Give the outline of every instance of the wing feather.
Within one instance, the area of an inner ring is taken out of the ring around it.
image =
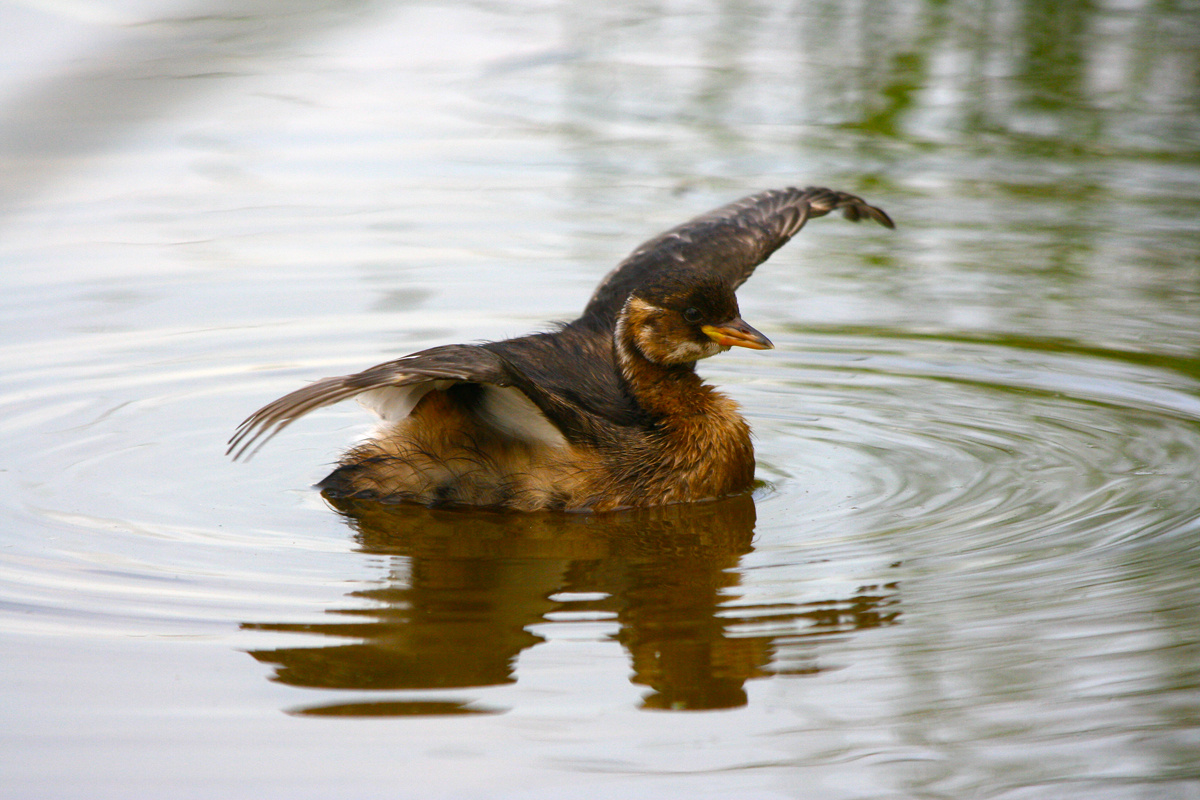
[[[378,365],[354,374],[323,379],[288,394],[264,406],[242,422],[230,440],[226,453],[236,459],[251,457],[268,441],[297,419],[314,410],[361,394],[389,387],[401,387],[439,381],[473,382],[504,386],[512,384],[510,372],[502,358],[478,346],[466,345],[451,345],[431,349]]]
[[[888,228],[895,228],[887,214],[854,195],[820,187],[772,190],[749,196],[706,213],[645,242],[618,265],[600,284],[587,305],[581,319],[611,325],[630,293],[661,270],[685,264],[726,277],[735,289],[748,279],[756,267],[787,242],[811,219],[839,209],[850,222],[871,219]]]

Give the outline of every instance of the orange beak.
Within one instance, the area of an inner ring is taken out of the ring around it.
[[[714,341],[724,347],[738,346],[758,350],[773,349],[773,344],[764,335],[739,318],[734,319],[717,325],[703,325],[700,330]]]

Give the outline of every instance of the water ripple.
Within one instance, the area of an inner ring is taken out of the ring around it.
[[[1200,515],[1200,385],[1186,370],[1146,364],[1115,354],[1017,347],[1007,344],[858,334],[792,336],[780,345],[788,355],[774,373],[778,382],[755,380],[738,387],[745,403],[758,417],[760,472],[775,485],[767,504],[786,502],[814,526],[852,524],[857,530],[894,531],[919,528],[924,536],[965,550],[1111,546],[1193,526]],[[753,368],[743,361],[731,372],[737,380]],[[796,503],[813,495],[816,503]]]
[[[734,354],[705,363],[702,370],[741,401],[756,430],[763,490],[758,493],[759,525],[755,553],[743,563],[752,584],[785,586],[799,545],[851,560],[862,555],[862,541],[905,542],[905,554],[883,547],[878,561],[939,558],[946,552],[1018,566],[1033,558],[1074,557],[1159,539],[1189,548],[1200,516],[1200,388],[1189,370],[1112,353],[860,331],[774,334],[780,349],[770,355]],[[14,457],[4,478],[22,486],[3,495],[24,504],[1,509],[12,529],[0,583],[8,609],[27,603],[63,614],[101,605],[134,625],[171,614],[229,620],[231,596],[274,608],[284,596],[302,607],[328,569],[328,559],[353,549],[338,521],[307,488],[367,420],[351,403],[298,424],[250,465],[230,465],[221,448],[232,426],[259,403],[314,377],[360,367],[386,355],[360,336],[371,322],[331,319],[238,328],[86,336],[4,350],[11,368],[0,405]],[[164,605],[143,602],[147,585],[157,592],[168,578],[179,588]],[[741,601],[744,610],[780,599],[751,586]],[[269,566],[237,567],[268,547],[274,550]],[[429,329],[415,314],[392,322],[401,330]],[[859,596],[860,585],[812,600]],[[60,542],[58,559],[43,557],[48,538]],[[793,606],[809,603],[794,588],[782,589]],[[888,582],[883,566],[863,573]],[[232,530],[223,526],[231,513],[241,522]]]

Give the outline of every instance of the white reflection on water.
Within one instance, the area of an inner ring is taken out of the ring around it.
[[[0,631],[9,667],[1,731],[13,796],[126,796],[189,786],[287,796],[394,793],[399,770],[411,796],[888,796],[1186,797],[1195,785],[1200,430],[1195,222],[1200,212],[1193,13],[1146,4],[922,4],[896,1],[846,5],[305,4],[178,8],[138,4],[89,6],[53,17],[36,4],[4,7],[0,126],[2,227]],[[727,354],[704,368],[742,402],[757,431],[762,488],[752,508],[706,539],[702,509],[652,536],[581,522],[553,530],[428,523],[418,534],[349,527],[306,488],[367,421],[351,406],[298,423],[250,465],[229,465],[220,453],[231,426],[264,401],[300,384],[434,344],[517,334],[577,311],[595,281],[640,238],[744,192],[795,182],[822,182],[861,192],[898,218],[896,234],[816,223],[743,288],[742,311],[780,345],[773,354]],[[652,714],[643,706],[735,705],[723,713]],[[425,654],[417,681],[400,667]]]

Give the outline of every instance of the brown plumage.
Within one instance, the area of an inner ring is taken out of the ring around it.
[[[602,281],[579,318],[551,332],[486,344],[437,346],[351,375],[321,380],[268,404],[243,422],[230,441],[229,452],[236,458],[250,454],[294,420],[312,410],[354,396],[381,416],[384,425],[370,440],[350,450],[318,487],[331,496],[442,504],[601,511],[705,499],[746,491],[753,481],[754,461],[749,429],[734,403],[700,380],[694,362],[736,346],[768,350],[772,343],[740,319],[734,292],[762,262],[797,233],[807,220],[840,209],[852,222],[868,217],[891,229],[889,216],[855,196],[819,187],[762,192],[714,210],[642,244]]]

